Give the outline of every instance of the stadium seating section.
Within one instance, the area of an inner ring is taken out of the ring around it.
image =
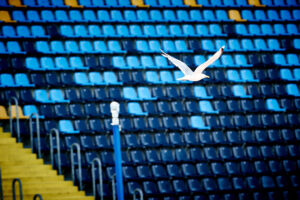
[[[70,174],[70,148],[73,143],[79,143],[81,148],[84,187],[89,193],[91,188],[91,164],[94,157],[99,157],[103,165],[105,198],[112,199],[111,181],[114,171],[113,140],[111,126],[110,102],[114,100],[120,102],[120,114],[124,184],[126,199],[131,199],[135,188],[143,189],[145,199],[183,200],[222,199],[300,199],[300,53],[300,1],[294,0],[100,0],[0,0],[0,124],[9,123],[8,104],[10,97],[18,98],[19,107],[14,106],[13,110],[19,109],[21,133],[22,138],[29,137],[28,117],[33,113],[38,113],[40,120],[42,153],[49,156],[49,131],[56,127],[60,133],[62,163],[63,171]],[[226,48],[223,55],[204,72],[211,77],[198,82],[176,81],[184,74],[160,55],[160,49],[178,58],[193,68],[204,62],[224,44]]]

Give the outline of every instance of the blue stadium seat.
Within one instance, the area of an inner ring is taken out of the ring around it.
[[[69,25],[61,25],[60,28],[60,34],[65,37],[75,37],[74,31],[72,27]]]
[[[251,71],[252,70],[246,69],[242,69],[240,72],[242,80],[248,82],[258,82],[259,80],[255,78],[254,77]]]
[[[59,120],[58,125],[60,133],[61,131],[64,134],[76,134],[80,133],[79,130],[74,130],[72,123],[70,120]]]
[[[70,10],[69,13],[69,17],[70,21],[75,22],[83,22],[85,21],[82,16],[81,12],[78,10]]]
[[[201,130],[205,129],[209,129],[212,127],[206,126],[205,125],[201,116],[193,116],[189,119],[191,119],[191,126],[192,128]]]
[[[210,101],[205,100],[201,100],[200,102],[199,100],[199,107],[201,112],[208,113],[216,114],[220,112],[218,110],[214,110],[210,102]]]
[[[78,46],[76,42],[77,41],[65,41],[65,48],[67,53],[72,53],[70,54],[75,53],[84,53],[80,51]]]
[[[89,10],[84,10],[83,13],[83,18],[85,21],[92,22],[96,22],[97,20],[97,18],[94,12],[95,11]],[[85,1],[83,2],[87,2],[89,1]]]
[[[45,37],[45,33],[43,28],[40,26],[39,26],[35,25],[37,26],[32,26],[31,28],[32,32],[32,36],[31,34],[28,27],[26,26],[17,26],[16,31],[18,36],[21,37],[28,38],[26,37],[30,38],[34,36],[41,37]]]
[[[176,12],[177,20],[185,22],[187,22],[192,21],[188,18],[190,18],[189,15],[188,11],[184,10],[176,10]]]
[[[296,80],[293,76],[293,75],[290,69],[280,69],[280,78],[283,80],[288,81],[292,81]]]
[[[281,48],[279,43],[277,39],[268,39],[267,41],[269,49],[277,51],[283,51],[286,49]]]
[[[65,99],[65,98],[62,92],[62,90],[58,89],[50,89],[49,94],[51,102],[52,101],[58,103],[69,103],[70,101],[71,100]]]
[[[300,63],[298,55],[292,53],[288,53],[290,54],[287,54],[287,61],[288,65],[296,66],[300,66]]]
[[[300,96],[300,92],[299,89],[297,85],[292,83],[290,83],[286,85],[286,89],[288,94],[294,96]]]
[[[88,69],[88,67],[83,65],[83,63],[80,57],[76,56],[73,56],[69,58],[70,66],[71,68],[76,69]]]
[[[234,85],[233,88],[233,92],[234,96],[244,98],[249,98],[253,97],[251,95],[247,95],[245,90],[243,86],[241,85]]]
[[[86,36],[86,38],[93,37],[93,35],[91,35],[88,33],[86,28],[84,27],[86,26],[80,25],[75,25],[74,28],[74,32],[76,36],[77,37],[81,37],[85,38]]]
[[[246,36],[253,35],[249,33],[245,25],[243,24],[236,24],[235,27],[235,32],[239,35],[240,35]]]
[[[151,21],[148,13],[146,10],[137,10],[136,12],[138,20],[142,22],[147,22]]]
[[[211,99],[214,97],[212,96],[207,94],[207,93],[204,87],[202,86],[194,86],[194,96],[199,98],[206,99]]]
[[[40,19],[39,13],[35,10],[27,10],[26,14],[27,16],[27,20],[30,22],[42,22],[41,17]]]
[[[162,83],[159,79],[157,72],[153,71],[146,71],[145,75],[146,79],[147,82],[153,84],[162,84]]]

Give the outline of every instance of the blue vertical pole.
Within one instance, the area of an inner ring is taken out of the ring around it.
[[[115,165],[116,178],[116,182],[117,198],[119,200],[124,200],[123,178],[122,175],[122,167],[121,140],[119,128],[119,121],[118,117],[119,113],[119,103],[115,102],[112,102],[110,105],[112,116],[112,124],[111,122],[112,127],[114,142]]]
[[[121,148],[121,141],[119,129],[119,125],[112,125],[114,141],[114,145],[115,163],[116,179],[117,195],[117,199],[120,200],[124,200],[123,180],[122,173],[122,167]]]

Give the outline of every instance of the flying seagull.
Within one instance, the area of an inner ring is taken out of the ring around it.
[[[225,46],[222,46],[214,55],[205,62],[197,67],[194,72],[184,63],[181,61],[169,55],[163,51],[161,49],[162,53],[162,56],[166,57],[169,61],[170,61],[182,71],[184,75],[183,77],[176,79],[178,80],[197,81],[201,80],[205,78],[210,78],[210,77],[202,73],[206,68],[219,58],[222,54],[224,50]]]

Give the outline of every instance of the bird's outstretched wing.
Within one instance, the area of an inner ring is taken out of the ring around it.
[[[186,75],[192,74],[193,72],[186,64],[179,60],[169,55],[163,51],[161,50],[162,52],[162,56],[166,57],[166,58],[176,66]]]
[[[217,52],[204,63],[200,65],[196,68],[195,73],[201,73],[210,65],[219,58],[222,54],[224,50],[225,46],[222,46]]]

